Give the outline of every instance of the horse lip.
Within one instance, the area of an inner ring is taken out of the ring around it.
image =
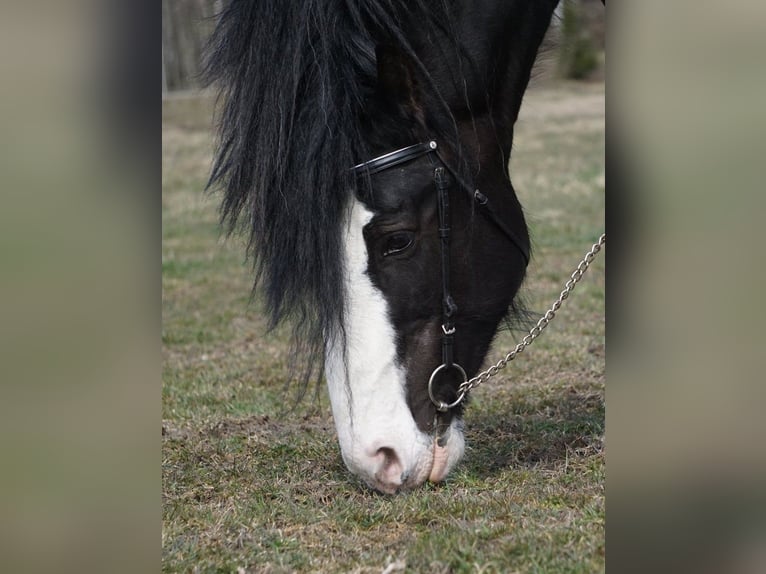
[[[428,480],[434,483],[441,482],[446,476],[449,466],[449,453],[446,444],[446,438],[442,445],[440,445],[441,439],[435,439],[433,445],[433,452],[431,469],[428,476]]]
[[[435,434],[433,438],[430,470],[426,479],[434,484],[443,481],[455,465],[462,457],[464,453],[464,442],[463,425],[461,419],[453,419],[453,421],[440,432]]]

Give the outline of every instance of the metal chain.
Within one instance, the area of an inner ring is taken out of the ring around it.
[[[548,325],[576,285],[581,279],[595,257],[605,243],[605,234],[602,234],[599,239],[590,249],[571,275],[557,299],[524,338],[506,356],[486,370],[463,382],[457,389],[458,399],[452,406],[460,403],[470,391],[494,376],[537,338]]]

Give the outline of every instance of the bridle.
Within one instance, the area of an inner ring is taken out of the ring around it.
[[[452,183],[450,177],[458,183],[458,187],[469,195],[473,204],[503,233],[520,252],[528,267],[530,255],[528,243],[520,241],[518,237],[498,216],[490,204],[488,198],[477,189],[467,184],[442,156],[435,140],[405,147],[382,155],[354,166],[353,170],[357,176],[371,176],[393,167],[416,159],[423,156],[428,156],[434,169],[433,177],[437,194],[441,259],[442,291],[442,364],[435,368],[429,379],[428,388],[429,397],[436,407],[437,411],[443,413],[459,405],[466,397],[469,391],[495,375],[536,339],[548,325],[586,271],[597,254],[605,244],[605,233],[594,243],[574,270],[558,297],[536,324],[514,348],[495,364],[469,379],[463,368],[454,362],[453,351],[456,329],[453,319],[457,307],[450,293],[450,233],[449,190]],[[433,385],[438,373],[455,369],[462,377],[463,381],[457,389],[457,398],[450,404],[436,398],[433,391]]]
[[[558,298],[517,346],[497,363],[469,380],[463,368],[454,361],[453,352],[456,329],[453,319],[458,308],[450,292],[450,239],[451,235],[449,193],[453,178],[459,188],[468,194],[472,202],[511,242],[519,251],[524,259],[526,267],[529,263],[529,244],[522,241],[498,216],[485,195],[465,182],[459,175],[441,156],[436,140],[409,146],[390,152],[354,166],[353,170],[357,176],[370,176],[424,156],[428,156],[433,167],[433,178],[437,194],[441,261],[442,291],[442,322],[441,327],[442,363],[433,370],[428,383],[429,398],[435,404],[437,411],[443,413],[459,405],[465,398],[469,391],[495,375],[536,339],[547,326],[563,303],[580,280],[594,258],[605,243],[605,233],[593,245],[571,275]],[[435,398],[433,386],[438,374],[454,370],[463,378],[457,390],[457,398],[450,404]]]
[[[450,291],[450,241],[451,233],[449,191],[454,180],[458,184],[458,188],[466,192],[473,204],[506,236],[522,255],[526,266],[529,262],[529,244],[521,241],[517,234],[497,215],[488,198],[477,189],[467,184],[443,158],[436,141],[432,140],[412,145],[393,151],[356,165],[354,170],[358,176],[370,176],[424,156],[429,156],[433,169],[433,179],[437,193],[440,249],[441,257],[442,304],[441,344],[442,348],[442,362],[431,374],[428,387],[430,397],[442,413],[460,403],[460,399],[450,405],[436,399],[433,392],[433,385],[438,374],[455,369],[465,382],[467,377],[463,368],[454,361],[454,339],[456,332],[454,317],[458,309]]]
[[[446,232],[447,243],[441,245],[449,254],[449,208],[448,193],[450,185],[450,175],[469,196],[474,204],[489,220],[493,222],[521,253],[527,266],[530,256],[528,243],[521,241],[517,234],[507,226],[494,210],[487,197],[482,193],[465,182],[443,157],[436,141],[431,140],[424,143],[419,143],[396,150],[359,164],[353,168],[357,175],[373,175],[393,167],[416,159],[423,156],[428,156],[434,168],[434,180],[436,185],[440,208],[444,207],[446,212],[440,211],[440,228],[446,225]],[[437,166],[437,160],[441,165]]]

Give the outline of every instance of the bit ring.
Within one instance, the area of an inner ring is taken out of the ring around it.
[[[463,368],[459,364],[455,363],[449,366],[443,363],[436,368],[431,375],[428,384],[428,392],[430,400],[436,405],[437,411],[441,412],[445,412],[459,404],[465,398],[465,391],[461,391],[455,401],[449,404],[434,397],[433,390],[433,383],[437,374],[443,370],[456,369],[462,376],[464,384],[467,380],[467,376]]]

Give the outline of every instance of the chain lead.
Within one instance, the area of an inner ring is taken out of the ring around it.
[[[595,257],[605,243],[605,234],[602,234],[599,239],[591,248],[571,275],[557,299],[524,338],[506,356],[486,370],[463,382],[458,388],[457,392],[459,399],[453,406],[461,402],[470,391],[495,375],[535,340],[549,324],[563,303],[581,279]]]

